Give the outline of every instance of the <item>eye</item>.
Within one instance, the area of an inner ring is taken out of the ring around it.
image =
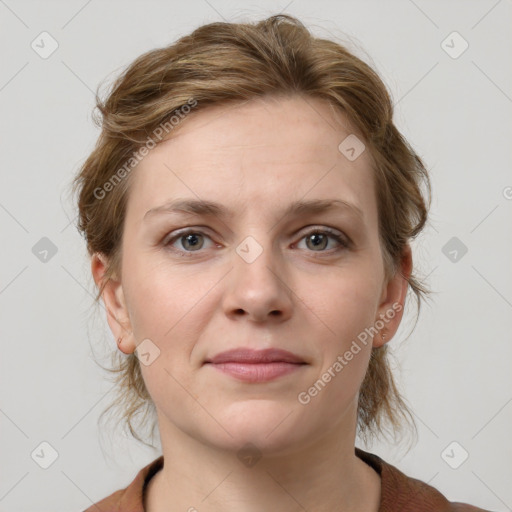
[[[326,228],[318,228],[310,231],[301,237],[301,241],[305,239],[307,248],[314,252],[335,252],[338,250],[348,249],[350,246],[350,242],[337,232]],[[175,234],[163,242],[163,246],[182,255],[190,255],[195,252],[198,252],[205,247],[205,239],[212,240],[207,234],[201,231],[189,229]],[[329,245],[329,240],[334,240],[339,247],[335,247],[330,251],[325,250]]]
[[[325,228],[312,230],[310,231],[303,236],[301,240],[306,240],[306,246],[314,252],[328,252],[324,250],[329,245],[329,239],[336,241],[338,245],[345,249],[349,247],[349,242],[337,232]],[[336,251],[336,246],[333,251]]]
[[[188,230],[176,234],[171,238],[163,242],[163,245],[179,252],[183,252],[188,253],[200,251],[204,246],[204,239],[209,237],[204,232],[193,230]],[[172,247],[177,242],[179,246]]]

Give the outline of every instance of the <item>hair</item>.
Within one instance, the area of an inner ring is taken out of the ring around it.
[[[126,208],[132,175],[126,169],[126,165],[148,143],[148,135],[159,133],[173,114],[185,111],[185,106],[195,102],[193,115],[209,105],[224,105],[264,97],[298,96],[324,100],[344,114],[361,135],[372,158],[379,222],[379,235],[386,277],[394,275],[398,271],[407,243],[421,232],[426,222],[431,200],[430,180],[424,164],[393,123],[393,105],[386,87],[375,71],[343,45],[333,41],[316,37],[295,17],[279,14],[255,23],[234,23],[216,22],[201,26],[169,46],[152,50],[139,56],[115,80],[104,102],[96,91],[96,107],[102,115],[93,119],[101,129],[96,145],[73,180],[73,192],[78,191],[78,229],[85,238],[89,255],[100,253],[107,258],[105,273],[95,298],[97,304],[108,280],[121,277],[121,247]],[[416,429],[411,413],[397,388],[390,366],[387,344],[373,349],[366,374],[359,391],[357,427],[359,435],[366,439],[401,431],[404,424],[410,424]],[[124,420],[134,438],[146,444],[133,426],[133,419],[145,408],[144,422],[154,405],[143,380],[136,354],[122,355],[115,349],[112,354],[112,368],[103,368],[115,374],[117,397],[102,414],[114,407],[121,409],[118,423]],[[416,298],[418,318],[422,301],[430,292],[413,271],[406,280]]]

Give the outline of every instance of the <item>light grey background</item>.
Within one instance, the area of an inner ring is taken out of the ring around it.
[[[112,398],[110,382],[92,360],[91,344],[99,356],[117,348],[101,311],[95,313],[92,297],[94,290],[84,243],[74,228],[76,212],[68,194],[71,179],[90,151],[99,133],[90,120],[96,87],[106,76],[114,76],[142,52],[168,44],[206,22],[256,20],[282,11],[297,16],[318,35],[343,42],[378,70],[389,88],[396,104],[395,122],[431,170],[434,197],[429,226],[414,245],[416,267],[435,291],[431,307],[423,307],[417,328],[406,342],[414,309],[391,344],[401,370],[397,374],[402,391],[413,408],[419,430],[419,442],[409,451],[382,442],[370,449],[409,475],[434,485],[451,500],[467,502],[496,511],[512,510],[511,374],[512,250],[511,97],[511,1],[326,1],[260,1],[192,0],[185,2],[73,0],[65,2],[0,0],[0,49],[1,164],[0,215],[3,242],[0,283],[1,369],[0,426],[1,430],[0,511],[79,511],[132,481],[137,471],[160,454],[118,434],[110,447],[107,434],[100,436],[96,419]],[[30,46],[46,30],[60,46],[45,60]],[[48,237],[58,250],[43,263],[31,250],[42,237]],[[454,263],[442,250],[453,236],[469,249]],[[42,469],[31,456],[32,452],[50,454],[44,440],[56,450],[59,456],[48,469]],[[463,41],[451,35],[456,30],[470,47],[456,59],[445,51],[447,45],[457,52]],[[464,449],[470,457],[456,470],[446,463],[446,453],[456,462]],[[445,450],[454,440],[458,443],[453,452]]]

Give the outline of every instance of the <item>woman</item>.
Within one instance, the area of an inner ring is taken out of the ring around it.
[[[386,424],[398,430],[411,416],[396,389],[385,352],[400,324],[409,287],[419,302],[426,289],[414,275],[409,241],[422,231],[430,202],[430,184],[426,168],[392,123],[392,105],[384,84],[372,69],[337,43],[313,37],[297,19],[280,14],[256,24],[215,23],[201,27],[169,47],[151,51],[136,59],[115,83],[106,102],[97,101],[103,118],[101,137],[77,177],[79,226],[87,241],[93,276],[106,308],[108,322],[124,358],[117,370],[128,425],[141,406],[154,406],[164,454],[143,469],[127,488],[116,492],[87,510],[124,511],[224,510],[405,511],[481,510],[468,505],[451,503],[433,487],[405,475],[375,455],[354,447],[356,432],[364,436],[384,432]]]

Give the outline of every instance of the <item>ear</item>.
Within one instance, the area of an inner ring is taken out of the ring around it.
[[[121,344],[118,344],[119,349],[126,354],[133,353],[136,347],[122,286],[121,281],[110,278],[106,283],[102,293],[102,297],[107,313],[107,320],[111,330],[116,340],[122,339]],[[105,273],[107,266],[107,259],[102,253],[94,253],[91,259],[91,271],[98,289],[106,278]]]
[[[377,348],[382,346],[391,340],[397,331],[402,319],[404,310],[407,291],[409,286],[408,281],[412,271],[412,252],[408,243],[402,253],[401,263],[395,275],[390,278],[383,286],[377,317],[374,322],[380,329],[381,323],[385,325],[379,330],[385,337],[385,341],[380,334],[373,337],[373,347]]]

